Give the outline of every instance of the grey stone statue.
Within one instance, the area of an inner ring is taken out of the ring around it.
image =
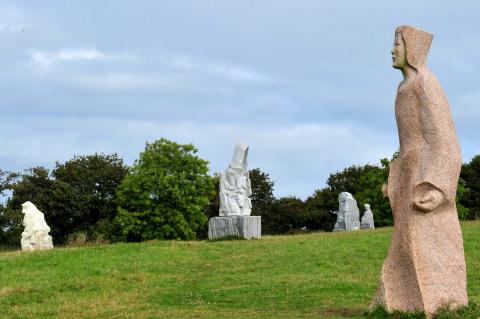
[[[250,216],[252,206],[250,197],[251,195],[251,186],[250,182],[247,161],[248,151],[249,147],[244,142],[238,141],[235,147],[233,156],[228,168],[221,173],[220,178],[219,192],[220,194],[220,205],[219,216]]]
[[[251,196],[251,187],[247,162],[248,151],[249,149],[248,145],[242,142],[238,142],[235,146],[233,157],[227,169],[221,173],[220,177],[219,192],[220,202],[219,217],[214,217],[210,218],[209,223],[208,235],[209,239],[216,239],[226,237],[239,237],[247,239],[256,238],[261,238],[261,216],[250,216],[252,207],[250,196]]]
[[[365,211],[361,219],[360,229],[373,229],[375,228],[374,223],[373,212],[372,212],[369,204],[364,204]]]
[[[339,211],[334,212],[337,216],[337,221],[335,224],[333,231],[355,231],[360,229],[359,212],[358,206],[356,201],[350,193],[346,192],[339,193]]]

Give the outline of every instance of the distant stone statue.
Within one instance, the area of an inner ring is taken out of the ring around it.
[[[248,145],[242,142],[238,142],[235,147],[233,157],[227,169],[220,174],[220,185],[219,189],[220,197],[220,205],[219,216],[250,216],[252,206],[250,197],[251,195],[251,187],[247,162],[248,150],[249,149]]]
[[[50,228],[45,221],[43,213],[37,209],[35,205],[27,200],[22,206],[22,213],[24,214],[23,225],[26,227],[22,233],[21,243],[22,251],[44,250],[53,248],[52,238],[49,234]]]
[[[372,212],[369,204],[364,204],[364,207],[365,211],[361,219],[360,229],[374,229],[374,223],[373,212]]]
[[[220,174],[219,191],[220,202],[219,217],[213,217],[209,219],[208,235],[209,239],[217,239],[227,237],[239,237],[247,239],[256,238],[261,238],[261,216],[250,216],[252,205],[250,197],[252,193],[247,162],[248,151],[249,149],[248,145],[242,142],[238,142],[235,146],[233,157],[227,169]]]
[[[411,26],[401,26],[396,29],[394,46],[392,51],[393,67],[402,71],[404,79],[399,85],[395,104],[395,112],[400,142],[399,156],[391,163],[386,191],[393,211],[394,221],[393,239],[381,272],[380,283],[373,304],[381,304],[388,310],[413,311],[417,310],[424,311],[429,317],[444,305],[453,308],[468,305],[466,271],[463,243],[455,202],[456,189],[461,166],[461,153],[446,95],[437,79],[426,66],[427,55],[433,38],[431,34]]]
[[[340,193],[338,198],[339,202],[339,209],[335,213],[337,216],[337,221],[334,227],[334,231],[354,231],[359,230],[360,226],[359,217],[359,210],[356,201],[350,193],[346,192]]]

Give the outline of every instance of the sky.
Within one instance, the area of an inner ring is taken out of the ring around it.
[[[118,153],[130,166],[146,145],[162,137],[181,143],[193,143],[199,150],[199,156],[209,161],[210,173],[219,172],[227,167],[238,139],[249,144],[249,166],[267,172],[274,183],[275,195],[305,198],[324,187],[329,175],[351,165],[378,164],[381,158],[390,157],[399,148],[394,112],[394,100],[401,73],[391,67],[391,52],[395,27],[405,24],[413,25],[435,34],[429,56],[429,65],[442,84],[449,99],[465,162],[480,152],[480,140],[477,127],[480,120],[480,67],[478,61],[480,42],[480,1],[374,1],[266,0],[232,1],[225,0],[159,1],[109,0],[43,1],[1,1],[0,6],[0,170],[20,171],[33,166],[54,167],[56,161],[63,162],[75,156],[97,153]]]

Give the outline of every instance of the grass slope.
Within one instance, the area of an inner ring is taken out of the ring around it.
[[[379,273],[389,245],[391,228],[352,233],[319,233],[291,236],[273,236],[251,241],[184,242],[172,241],[157,241],[135,244],[120,244],[82,248],[67,248],[35,253],[0,252],[0,318],[255,318],[362,318],[375,291]],[[480,222],[462,223],[467,261],[470,299],[480,305]]]

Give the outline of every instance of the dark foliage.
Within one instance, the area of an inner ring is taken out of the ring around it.
[[[112,221],[116,212],[115,196],[117,187],[125,176],[127,169],[122,160],[115,154],[107,155],[99,154],[76,156],[72,159],[64,163],[56,163],[56,167],[50,175],[48,168],[40,167],[31,168],[19,175],[16,182],[11,184],[12,196],[7,205],[7,211],[21,218],[21,204],[27,201],[31,201],[44,213],[47,224],[51,227],[51,234],[56,243],[64,243],[69,235],[76,232],[83,232],[92,238],[97,237],[112,239],[115,233]]]

